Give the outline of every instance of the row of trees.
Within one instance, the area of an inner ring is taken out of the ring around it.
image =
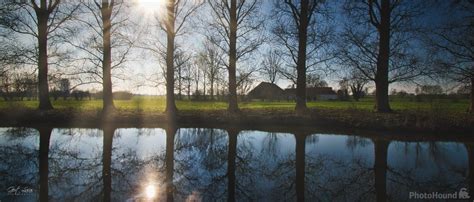
[[[474,74],[472,53],[473,3],[464,1],[431,5],[424,1],[392,0],[377,0],[334,2],[318,0],[295,0],[273,1],[271,6],[257,0],[199,1],[165,0],[164,9],[159,11],[142,27],[132,18],[133,2],[118,0],[88,0],[73,2],[57,0],[33,0],[29,1],[2,1],[0,25],[2,43],[6,44],[3,48],[1,75],[19,63],[37,66],[39,99],[39,109],[44,110],[53,108],[49,100],[48,65],[64,67],[64,60],[74,65],[64,75],[78,75],[79,83],[101,83],[103,88],[103,107],[105,113],[114,109],[112,94],[112,71],[124,66],[129,60],[135,49],[140,49],[164,62],[164,74],[166,89],[166,112],[171,118],[177,114],[175,95],[199,93],[199,77],[204,78],[201,84],[208,86],[211,98],[225,85],[228,96],[228,112],[238,112],[238,86],[245,92],[252,73],[258,71],[272,83],[281,77],[293,82],[297,87],[295,111],[303,114],[306,110],[306,87],[316,79],[308,76],[320,73],[345,72],[350,74],[340,82],[357,95],[362,93],[367,82],[374,82],[376,91],[375,109],[379,112],[391,112],[388,96],[390,83],[412,81],[416,78],[448,78],[459,83],[474,83]],[[196,24],[202,25],[203,38],[200,52],[192,57],[184,48],[190,46],[190,27]],[[428,9],[449,8],[452,19],[442,23],[422,24],[432,14]],[[254,52],[266,49],[266,53],[262,58],[262,68],[244,68]],[[224,84],[222,77],[223,70],[227,70]]]

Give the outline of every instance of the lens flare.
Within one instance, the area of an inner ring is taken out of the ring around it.
[[[166,5],[164,0],[136,0],[136,4],[137,4],[139,10],[145,14],[147,16],[151,16],[158,15],[158,16],[162,15]]]
[[[151,185],[146,186],[145,190],[145,194],[148,199],[152,199],[156,197],[156,187],[154,185],[150,184]]]

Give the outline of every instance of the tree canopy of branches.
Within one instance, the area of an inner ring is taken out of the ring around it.
[[[474,42],[474,3],[471,1],[460,1],[452,5],[451,14],[453,16],[457,16],[450,20],[449,20],[443,25],[430,32],[429,42],[435,49],[438,53],[437,58],[437,72],[451,80],[463,84],[470,85],[470,89],[471,101],[469,110],[472,114],[474,110]]]
[[[223,66],[224,61],[222,61],[222,56],[221,52],[215,44],[211,43],[207,40],[204,45],[204,50],[200,53],[198,57],[202,60],[204,66],[205,66],[203,70],[207,77],[209,81],[210,91],[210,97],[213,101],[215,92],[214,91],[216,82],[218,78],[217,78],[221,69]]]
[[[103,99],[103,112],[115,109],[113,100],[112,87],[113,85],[112,78],[117,76],[116,72],[112,74],[114,69],[116,71],[127,63],[131,51],[135,40],[133,35],[127,34],[129,30],[127,30],[130,25],[130,21],[127,11],[129,6],[124,0],[90,0],[81,2],[80,13],[76,19],[77,23],[82,27],[80,29],[76,27],[68,30],[73,37],[64,38],[64,41],[74,48],[76,54],[73,59],[74,63],[74,69],[70,71],[69,75],[71,80],[75,80],[77,84],[73,88],[81,85],[98,83],[102,85]]]
[[[64,33],[61,31],[64,24],[72,18],[78,8],[78,4],[73,4],[69,2],[63,2],[60,0],[33,0],[29,1],[2,1],[0,4],[1,9],[0,26],[2,30],[7,30],[18,35],[24,36],[26,40],[37,41],[32,44],[24,44],[20,43],[14,44],[14,47],[22,49],[21,56],[26,59],[22,62],[32,65],[37,65],[38,73],[38,82],[39,110],[48,110],[53,108],[49,98],[48,71],[48,66],[51,62],[47,58],[57,53],[58,36]],[[52,46],[53,50],[50,49]]]
[[[261,64],[261,68],[259,69],[260,75],[262,75],[266,80],[267,81],[273,84],[274,84],[278,81],[279,77],[279,73],[282,68],[282,59],[279,52],[274,50],[273,51],[269,51],[263,56],[263,60]]]
[[[279,42],[286,50],[288,58],[291,63],[288,65],[291,70],[282,69],[281,73],[285,77],[295,82],[297,87],[296,94],[296,105],[295,110],[299,113],[303,113],[307,110],[306,103],[306,76],[308,68],[314,68],[316,65],[325,63],[329,58],[323,58],[324,52],[322,49],[327,45],[331,30],[322,23],[317,22],[317,17],[323,17],[323,7],[324,1],[318,0],[287,0],[283,1],[276,1],[274,13],[278,22],[272,31],[277,38]],[[294,73],[296,68],[296,76]],[[321,57],[316,59],[316,56]]]
[[[258,31],[263,27],[263,18],[261,18],[259,13],[260,1],[256,0],[225,0],[221,1],[207,1],[212,11],[212,20],[210,23],[210,33],[208,37],[211,42],[218,46],[221,50],[225,52],[229,62],[223,64],[228,68],[229,101],[228,112],[238,112],[239,110],[237,100],[237,63],[246,55],[258,49],[258,48],[263,42],[262,38],[258,35]]]
[[[182,96],[183,90],[187,89],[188,94],[188,98],[190,93],[190,89],[189,85],[184,84],[187,82],[189,84],[189,83],[191,79],[191,75],[190,62],[191,56],[187,54],[184,51],[177,49],[175,53],[174,61],[175,69],[175,82],[177,82],[176,90],[178,91],[178,100],[182,100],[183,98],[183,94]]]
[[[422,14],[423,2],[400,0],[367,0],[365,1],[348,1],[344,4],[344,8],[346,16],[345,20],[346,22],[339,46],[339,58],[343,65],[349,68],[353,68],[359,71],[367,79],[375,82],[376,90],[375,109],[379,112],[391,112],[388,96],[389,84],[394,82],[405,81],[409,81],[424,73],[421,61],[420,52],[414,45],[415,35],[419,28],[414,19],[418,17]]]
[[[353,100],[357,101],[365,95],[365,87],[369,81],[368,82],[367,78],[358,71],[355,68],[354,70],[350,72],[350,75],[345,77],[341,80],[340,84],[345,84],[345,90],[350,90],[352,94]]]
[[[307,75],[307,82],[306,82],[308,87],[327,87],[328,85],[328,83],[322,79],[320,75],[312,73]]]

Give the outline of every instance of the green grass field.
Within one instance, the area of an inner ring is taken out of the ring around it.
[[[464,99],[455,100],[449,99],[439,99],[431,101],[426,100],[421,102],[414,101],[413,99],[401,98],[391,98],[391,108],[397,111],[404,110],[413,110],[434,111],[465,112],[469,104],[469,99]],[[129,100],[115,100],[115,106],[121,110],[142,110],[148,112],[160,112],[164,111],[165,105],[165,101],[164,97],[144,97],[136,96]],[[345,110],[349,109],[368,110],[372,110],[374,105],[373,98],[367,97],[357,102],[353,101],[325,101],[307,102],[309,108],[334,109],[341,109]],[[72,99],[66,100],[59,99],[53,102],[53,106],[57,109],[71,108],[77,110],[100,110],[102,106],[102,100],[91,100],[77,101]],[[186,100],[176,102],[179,110],[223,110],[227,108],[227,103],[218,101],[190,101]],[[280,101],[270,102],[254,101],[249,102],[239,102],[240,109],[282,109],[291,110],[295,107],[295,102]],[[33,109],[37,107],[38,101],[13,101],[7,102],[2,100],[0,103],[0,109],[21,107]]]

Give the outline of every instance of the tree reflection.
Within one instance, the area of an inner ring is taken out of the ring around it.
[[[415,191],[421,193],[429,193],[433,192],[444,193],[450,193],[459,191],[460,189],[468,186],[466,172],[469,168],[467,164],[469,156],[469,151],[465,152],[464,147],[456,143],[428,142],[412,142],[408,143],[398,142],[394,142],[390,148],[391,158],[390,157],[387,169],[387,179],[390,196],[392,200],[405,200],[409,198],[409,191]],[[401,146],[405,147],[405,155],[400,155],[398,148]]]
[[[237,146],[236,177],[236,193],[238,200],[246,200],[251,201],[266,200],[270,201],[281,200],[295,200],[295,151],[294,136],[290,134],[261,132],[257,131],[244,131],[239,134]]]
[[[387,175],[387,152],[389,143],[390,142],[380,138],[375,138],[373,139],[374,147],[374,152],[375,158],[374,165],[375,183],[374,183],[376,195],[376,200],[379,201],[387,201],[387,187],[386,189],[387,181],[386,183]]]
[[[239,131],[235,129],[229,129],[228,132],[229,138],[227,164],[228,190],[227,188],[228,197],[228,201],[233,202],[235,201],[236,177],[235,171],[236,169],[237,144],[237,137],[239,133]]]
[[[39,128],[40,137],[39,156],[39,200],[41,201],[45,201],[45,202],[49,200],[48,193],[48,189],[49,190],[48,186],[49,162],[48,164],[49,154],[50,138],[51,136],[52,128]]]
[[[266,155],[269,155],[269,157],[276,158],[278,153],[279,148],[278,147],[278,143],[280,139],[278,133],[271,132],[266,134],[264,140],[263,139],[263,144],[262,151],[260,151]]]
[[[468,161],[468,180],[469,194],[471,198],[471,200],[474,196],[474,143],[467,143],[463,144],[465,145],[467,151]]]
[[[295,151],[296,155],[296,189],[297,201],[304,201],[305,199],[305,145],[306,135],[304,134],[295,134],[296,142],[296,147]]]
[[[174,155],[175,135],[177,130],[174,124],[171,124],[165,129],[166,133],[166,144],[165,165],[165,182],[166,198],[168,202],[170,202],[174,201],[174,186],[173,182],[174,166]]]
[[[204,201],[224,200],[225,196],[225,189],[227,154],[227,133],[223,130],[215,129],[193,128],[182,128],[177,131],[175,139],[175,149],[174,157],[175,165],[174,169],[175,181],[175,190],[176,196],[179,201],[184,200],[200,198]]]
[[[113,142],[113,138],[115,131],[115,127],[105,126],[103,129],[103,147],[102,164],[103,162],[102,169],[103,193],[102,200],[106,202],[111,201],[112,182],[111,173],[112,151]]]
[[[4,141],[0,141],[0,174],[1,178],[0,183],[0,201],[29,200],[38,200],[39,182],[40,184],[38,173],[40,156],[38,154],[38,148],[39,144],[38,139],[38,131],[30,128],[9,128],[4,130],[0,130],[0,134]],[[16,195],[24,188],[33,189],[33,193],[28,193],[28,195]],[[47,196],[47,189],[46,191],[46,198]]]
[[[398,142],[382,137],[365,138],[354,136],[311,134],[300,131],[289,134],[254,131],[240,131],[239,127],[225,130],[205,128],[181,128],[171,125],[163,129],[118,129],[107,126],[101,129],[54,129],[49,128],[4,130],[0,134],[8,141],[0,141],[0,172],[2,176],[0,188],[4,190],[13,185],[37,188],[33,196],[22,196],[25,200],[54,201],[99,201],[141,200],[144,196],[144,186],[150,182],[157,186],[157,193],[168,201],[200,200],[205,201],[257,201],[261,200],[314,201],[374,201],[403,200],[408,198],[408,191],[451,193],[464,187],[469,188],[471,197],[474,188],[474,144],[467,142],[463,144],[438,142]],[[0,200],[10,201],[19,199],[2,193]],[[154,140],[153,145],[148,145],[149,140]]]

